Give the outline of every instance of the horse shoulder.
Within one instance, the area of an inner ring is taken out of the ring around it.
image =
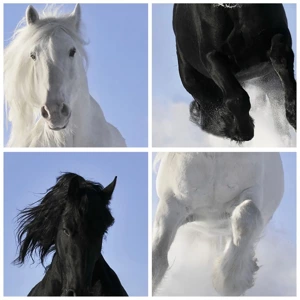
[[[90,103],[91,111],[94,116],[92,117],[96,117],[98,120],[105,121],[106,121],[105,116],[101,107],[97,101],[90,95]]]
[[[103,146],[120,147],[126,147],[126,143],[125,140],[118,129],[106,120],[105,116],[101,107],[97,101],[91,96],[90,95],[91,106],[91,110],[94,116],[93,117],[94,122],[95,122],[93,126],[96,126],[96,128],[100,128],[101,133],[100,131],[101,138],[105,140],[105,145]],[[97,127],[100,125],[101,123],[101,127]]]

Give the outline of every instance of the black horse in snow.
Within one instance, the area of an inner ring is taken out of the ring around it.
[[[173,27],[175,34],[180,77],[185,88],[195,99],[190,106],[190,119],[208,133],[240,142],[251,140],[254,135],[254,123],[249,113],[251,106],[248,94],[242,86],[245,81],[258,78],[266,88],[266,93],[271,99],[271,105],[277,128],[281,134],[285,135],[288,125],[287,120],[292,127],[296,129],[296,84],[293,67],[294,61],[294,55],[291,48],[292,42],[283,5],[279,4],[175,4],[173,11]],[[279,120],[280,110],[284,111],[283,116],[284,120]]]

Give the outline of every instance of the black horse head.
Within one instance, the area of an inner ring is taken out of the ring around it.
[[[18,229],[17,236],[19,247],[18,257],[13,261],[18,264],[23,264],[29,255],[34,262],[33,254],[37,252],[42,265],[46,256],[53,251],[58,262],[58,269],[61,275],[62,296],[73,296],[88,295],[94,268],[96,262],[99,258],[102,246],[102,240],[109,227],[114,223],[114,219],[111,214],[109,207],[110,200],[116,184],[116,178],[104,189],[102,185],[86,180],[80,176],[72,173],[65,173],[57,179],[56,185],[49,189],[44,197],[37,202],[21,211],[18,216]]]

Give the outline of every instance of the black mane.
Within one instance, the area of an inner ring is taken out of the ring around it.
[[[89,197],[84,197],[80,203],[71,203],[72,201],[68,195],[69,186],[72,179],[77,178],[84,180],[84,187],[87,194],[93,194],[97,193],[97,198],[101,197],[103,186],[99,183],[85,180],[79,175],[72,173],[65,173],[57,178],[56,184],[47,191],[44,197],[24,209],[20,211],[17,217],[18,226],[17,228],[18,256],[13,263],[22,265],[28,256],[34,261],[33,255],[37,253],[43,266],[45,257],[50,253],[56,250],[55,245],[55,238],[57,234],[58,225],[63,214],[70,214],[75,223],[80,224],[82,221],[82,215],[86,213],[88,209]],[[101,221],[104,223],[104,234],[108,228],[113,224],[114,220],[110,213],[109,206],[109,199],[103,203],[103,208],[108,213],[102,214],[105,219]],[[68,211],[65,210],[68,204]]]

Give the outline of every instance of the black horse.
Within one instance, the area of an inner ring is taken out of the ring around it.
[[[247,80],[259,77],[262,83],[268,85],[267,90],[277,103],[269,103],[274,106],[276,120],[276,109],[281,105],[289,123],[296,129],[296,84],[293,67],[294,61],[294,55],[291,48],[292,42],[284,9],[281,4],[175,4],[173,11],[173,27],[175,34],[180,77],[185,89],[193,96],[194,100],[190,106],[190,116],[192,121],[198,125],[205,131],[212,134],[239,142],[251,140],[254,135],[254,123],[249,113],[251,106],[248,95],[241,85]],[[284,91],[284,102],[278,95],[278,91]],[[277,126],[282,130],[282,123]]]
[[[65,173],[57,179],[56,185],[49,189],[42,199],[21,211],[18,216],[18,230],[17,235],[19,247],[18,256],[14,262],[18,264],[23,264],[29,255],[34,262],[33,254],[37,252],[41,262],[44,266],[44,259],[50,252],[54,252],[51,264],[47,267],[44,278],[30,291],[29,296],[128,296],[115,272],[108,265],[101,253],[103,239],[109,227],[113,225],[114,221],[109,208],[110,200],[116,184],[116,178],[105,188],[100,184],[88,181],[76,174],[70,173]]]

